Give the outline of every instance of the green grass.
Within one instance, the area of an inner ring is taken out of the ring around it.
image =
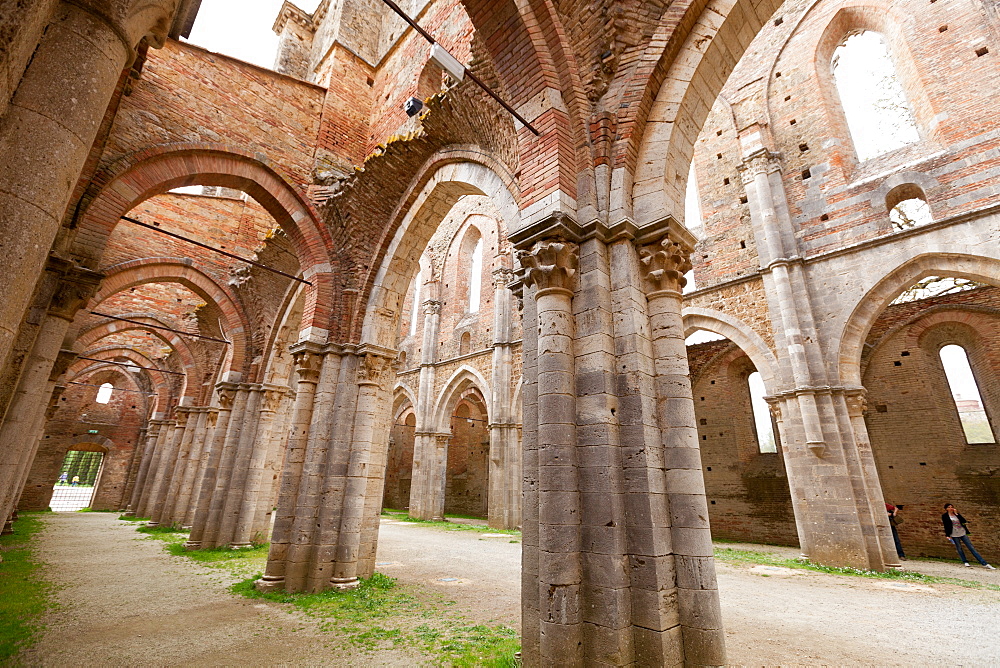
[[[384,509],[381,514],[384,517],[400,521],[424,524],[428,526],[432,526],[451,531],[470,531],[484,533],[491,533],[506,534],[514,536],[521,536],[521,531],[516,529],[498,529],[486,526],[444,521],[425,520],[414,518],[404,511],[399,511],[388,509]],[[463,518],[465,516],[455,515],[450,517]]]
[[[455,603],[441,600],[418,591],[408,591],[398,585],[395,579],[375,572],[371,578],[363,579],[359,587],[348,591],[328,590],[315,594],[264,593],[257,591],[254,584],[259,575],[247,579],[232,586],[233,592],[249,598],[289,604],[307,614],[322,620],[322,629],[345,635],[349,642],[361,649],[370,652],[391,647],[412,647],[432,655],[436,664],[454,666],[516,666],[514,655],[520,648],[518,633],[508,626],[473,624],[452,609],[446,609]]]
[[[455,603],[417,587],[400,586],[393,578],[377,573],[362,581],[359,587],[349,591],[329,590],[318,593],[259,592],[253,584],[260,578],[266,562],[269,544],[240,549],[218,548],[188,551],[184,547],[188,533],[172,527],[136,527],[138,531],[165,543],[165,549],[171,554],[188,558],[204,566],[223,569],[242,579],[231,586],[233,594],[292,607],[317,620],[321,630],[367,654],[393,648],[414,650],[424,653],[435,665],[506,667],[518,666],[513,656],[520,648],[517,632],[504,625],[474,624],[454,608]],[[438,522],[451,530],[470,526]]]
[[[1000,586],[955,578],[931,576],[910,571],[891,569],[884,571],[873,571],[848,567],[834,567],[817,564],[801,559],[790,559],[766,552],[716,547],[715,556],[719,561],[735,565],[764,565],[807,570],[829,574],[911,582],[925,584],[951,584],[969,588],[1000,591]]]
[[[122,521],[135,522],[147,522],[152,518],[146,517],[139,517],[131,516],[121,515],[117,518]]]
[[[0,664],[9,665],[9,661],[20,651],[29,647],[36,642],[43,628],[38,619],[51,607],[55,607],[51,597],[53,586],[44,580],[41,573],[43,564],[37,560],[33,545],[35,537],[44,524],[32,513],[21,513],[14,525],[14,534],[0,537],[0,550],[4,560],[0,567]]]

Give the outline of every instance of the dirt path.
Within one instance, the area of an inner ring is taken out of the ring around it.
[[[226,575],[163,552],[161,542],[138,538],[133,526],[117,521],[112,514],[72,514],[47,515],[39,552],[50,565],[47,578],[63,585],[57,596],[62,607],[49,614],[46,633],[39,644],[20,658],[25,665],[134,666],[417,665],[418,657],[381,653],[372,657],[356,656],[326,645],[331,639],[319,632],[313,620],[288,613],[279,608],[240,599],[226,592]],[[951,585],[922,585],[759,566],[743,568],[720,563],[718,571],[730,662],[737,665],[996,665],[1000,651],[1000,592],[969,589]],[[478,621],[495,620],[517,625],[520,546],[509,537],[447,531],[387,519],[380,534],[378,570],[409,584],[439,591]],[[907,566],[936,575],[994,582],[998,573],[944,563],[908,562]],[[794,549],[746,546],[751,548],[795,556]]]

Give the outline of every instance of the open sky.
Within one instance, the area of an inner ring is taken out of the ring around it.
[[[203,0],[189,42],[213,51],[227,55],[267,68],[272,68],[277,45],[277,37],[272,31],[273,24],[283,4],[282,0]],[[310,13],[314,11],[320,0],[297,0],[294,4]]]

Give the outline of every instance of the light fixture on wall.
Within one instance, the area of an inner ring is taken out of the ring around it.
[[[405,101],[403,105],[403,109],[408,116],[412,117],[418,114],[423,107],[423,103],[418,97],[411,97]]]

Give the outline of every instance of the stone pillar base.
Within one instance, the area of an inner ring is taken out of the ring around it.
[[[201,541],[189,541],[184,542],[184,550],[197,550],[201,548]]]
[[[356,576],[351,578],[331,578],[330,583],[333,588],[342,591],[346,591],[355,589],[360,585],[360,581]]]
[[[285,581],[283,577],[275,577],[265,575],[260,579],[256,580],[254,584],[256,590],[263,593],[267,593],[280,591],[284,591],[284,585]]]
[[[237,543],[235,542],[229,544],[229,549],[235,550],[252,547],[254,545],[249,542],[241,542]]]
[[[145,527],[150,528],[156,527],[160,525],[160,522],[150,521],[145,524]]]

